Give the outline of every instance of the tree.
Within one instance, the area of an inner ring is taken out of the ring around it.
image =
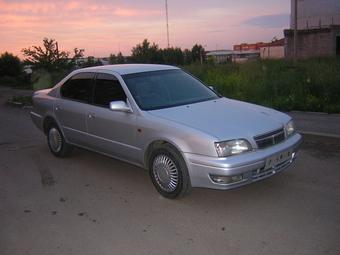
[[[119,52],[117,56],[117,61],[116,59],[117,63],[117,64],[121,64],[125,63],[125,59],[121,52]]]
[[[145,38],[142,43],[135,46],[132,50],[131,61],[139,63],[161,63],[177,65],[190,64],[194,62],[202,62],[200,63],[206,62],[206,54],[205,50],[202,45],[195,44],[192,48],[192,50],[186,49],[183,51],[179,47],[173,48],[174,47],[168,48],[160,49],[158,45],[154,43],[152,44]],[[129,61],[129,59],[126,60]]]
[[[110,54],[109,59],[109,63],[112,64],[122,64],[126,62],[125,58],[120,51],[117,55],[117,56],[114,54]]]
[[[42,68],[50,71],[62,69],[69,69],[75,66],[77,59],[83,57],[84,49],[74,48],[73,56],[70,57],[70,53],[66,51],[59,50],[58,44],[57,40],[45,38],[43,40],[43,46],[34,46],[27,48],[22,49],[23,54],[26,58],[25,61],[33,65],[36,69]]]
[[[205,62],[206,55],[205,50],[202,45],[195,44],[192,48],[191,53],[192,57],[192,61],[195,62],[201,62],[201,63]]]
[[[184,63],[185,64],[187,65],[192,63],[192,52],[188,49],[186,49],[183,51]]]
[[[149,43],[147,39],[143,39],[145,40],[140,44],[136,45],[132,50],[132,57],[135,62],[140,63],[162,63],[162,57],[160,53],[159,47],[158,45],[154,43],[150,46],[150,41]]]
[[[95,57],[93,56],[88,56],[87,59],[87,61],[83,63],[82,67],[88,67],[97,66],[101,66],[102,64],[102,63],[99,59],[95,59]]]
[[[163,63],[168,64],[179,65],[183,65],[184,61],[184,57],[183,53],[181,49],[176,47],[177,48],[170,47],[172,48],[166,48],[161,50],[162,57],[163,61]]]
[[[114,54],[110,54],[109,59],[109,63],[112,64],[117,64],[117,56]]]
[[[10,53],[6,52],[0,55],[0,76],[5,76],[16,77],[21,75],[22,73],[22,66],[19,58]]]

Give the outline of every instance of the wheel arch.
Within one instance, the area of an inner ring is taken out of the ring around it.
[[[56,119],[56,118],[50,115],[48,115],[44,118],[43,123],[43,130],[46,135],[48,131],[48,127],[49,128],[51,124],[55,124],[60,130],[63,136],[65,137],[64,133],[59,123]]]
[[[55,120],[52,116],[46,116],[43,121],[43,130],[46,135],[48,131],[48,127],[49,128],[51,124],[57,124]]]
[[[168,145],[172,147],[174,149],[181,155],[185,162],[187,162],[186,161],[182,152],[178,146],[174,143],[165,139],[159,139],[152,141],[147,147],[147,148],[144,154],[144,165],[147,170],[149,167],[149,160],[151,155],[153,151],[162,145]]]

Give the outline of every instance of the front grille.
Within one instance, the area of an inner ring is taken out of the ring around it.
[[[260,149],[264,148],[277,144],[281,142],[285,139],[285,136],[284,129],[282,128],[271,132],[260,135],[254,137],[254,139],[257,145]]]

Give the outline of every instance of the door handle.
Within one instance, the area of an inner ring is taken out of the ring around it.
[[[60,108],[59,106],[55,106],[55,110],[57,111],[61,109]]]
[[[91,119],[95,118],[95,114],[91,113],[89,113],[88,116],[89,119]]]

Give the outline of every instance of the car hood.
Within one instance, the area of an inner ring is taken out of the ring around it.
[[[239,138],[247,138],[249,139],[257,135],[272,131],[281,128],[290,120],[290,116],[272,109],[240,101],[225,98],[221,98],[216,100],[211,100],[203,102],[180,106],[156,110],[149,111],[149,113],[160,118],[166,119],[204,132],[220,140],[227,140]]]

